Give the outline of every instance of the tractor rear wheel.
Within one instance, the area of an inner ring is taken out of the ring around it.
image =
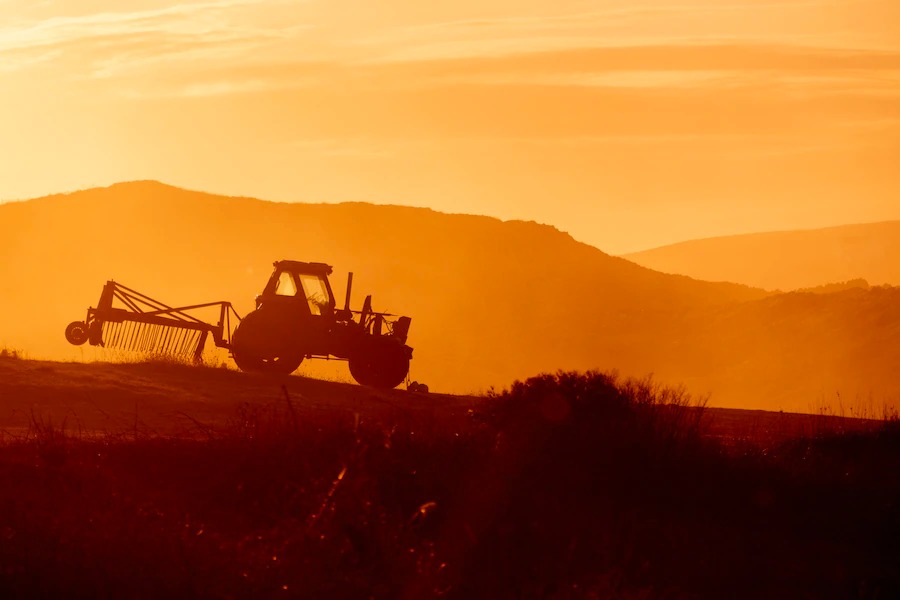
[[[369,347],[349,359],[349,368],[352,376],[359,384],[384,389],[391,389],[396,387],[406,379],[409,370],[410,360],[405,348],[396,344],[377,344]]]
[[[247,315],[240,323],[234,333],[232,341],[232,355],[238,367],[243,371],[279,374],[289,374],[296,370],[303,361],[304,353],[290,337],[288,330],[283,324],[279,327],[277,323],[271,323],[262,313],[255,311]]]

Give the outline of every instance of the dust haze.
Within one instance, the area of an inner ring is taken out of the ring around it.
[[[104,351],[67,345],[62,330],[97,302],[103,283],[110,278],[173,305],[230,300],[241,315],[250,312],[277,259],[324,261],[336,267],[333,279],[339,302],[346,273],[354,270],[357,294],[372,293],[374,309],[411,315],[410,345],[416,348],[410,376],[442,392],[469,393],[506,385],[510,380],[559,369],[616,369],[625,375],[653,375],[666,383],[682,384],[719,406],[812,412],[833,400],[879,402],[898,397],[900,385],[894,373],[900,351],[895,342],[900,322],[900,291],[883,285],[781,293],[734,283],[716,283],[653,271],[575,240],[566,233],[545,225],[405,207],[351,203],[332,205],[270,202],[256,199],[217,196],[144,181],[0,205],[0,258],[4,266],[0,303],[3,315],[0,343],[23,350],[35,358],[103,360]],[[796,267],[796,282],[829,284],[829,272],[811,281]],[[746,280],[746,261],[735,260],[733,280]],[[891,254],[885,254],[883,272],[892,269]],[[303,365],[300,372],[317,373],[315,366]]]

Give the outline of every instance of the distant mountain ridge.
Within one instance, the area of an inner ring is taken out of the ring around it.
[[[768,232],[693,240],[624,255],[626,259],[658,271],[681,274],[710,281],[731,281],[771,290],[790,290],[816,287],[856,279],[865,279],[871,285],[900,285],[900,220],[807,230]]]
[[[774,295],[745,285],[708,282],[656,272],[607,254],[547,225],[477,216],[444,214],[428,209],[358,203],[330,204],[281,203],[192,192],[153,182],[136,182],[0,205],[0,342],[37,357],[93,359],[108,356],[101,351],[68,345],[63,338],[64,326],[96,303],[103,282],[111,278],[173,305],[230,299],[242,315],[248,312],[269,274],[272,261],[286,258],[327,262],[336,268],[332,281],[340,302],[347,270],[355,272],[353,306],[358,308],[365,294],[373,294],[373,308],[412,316],[409,344],[415,349],[411,376],[439,391],[466,393],[509,384],[514,379],[559,369],[617,369],[632,376],[653,373],[661,381],[685,384],[696,393],[712,392],[712,403],[721,406],[805,410],[839,389],[844,396],[900,393],[894,372],[900,353],[895,342],[900,320],[900,298],[897,291],[852,289],[835,293]]]

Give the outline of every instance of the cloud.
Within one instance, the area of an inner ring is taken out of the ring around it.
[[[900,53],[788,47],[715,45],[711,46],[660,46],[586,49],[518,54],[500,57],[480,57],[415,61],[399,63],[256,62],[209,66],[200,71],[192,70],[165,74],[165,86],[155,80],[153,93],[180,94],[189,86],[199,84],[222,88],[229,82],[237,89],[271,92],[316,87],[380,94],[403,93],[427,93],[431,90],[475,88],[490,86],[512,90],[536,90],[544,88],[594,88],[684,91],[689,90],[740,91],[813,96],[839,93],[896,97],[900,92]]]
[[[865,47],[865,35],[839,17],[852,5],[854,13],[872,10],[875,22],[887,0],[808,0],[757,2],[642,0],[636,3],[599,3],[606,8],[584,12],[584,3],[570,0],[535,5],[511,15],[508,7],[492,0],[486,0],[476,8],[464,1],[456,8],[406,6],[405,0],[388,0],[383,10],[365,9],[347,0],[295,2],[288,0],[204,0],[142,9],[33,19],[0,28],[0,59],[7,71],[57,59],[48,50],[57,47],[71,48],[70,62],[81,62],[80,71],[90,71],[99,54],[106,64],[97,70],[101,76],[174,59],[245,62],[251,57],[279,63],[318,60],[345,63],[393,62],[402,63],[450,59],[501,58],[569,51],[574,52],[631,47],[678,47],[695,45],[770,46],[793,44],[821,47]],[[158,49],[151,42],[137,48],[127,40],[157,38]],[[171,40],[179,40],[180,50],[172,52]]]
[[[0,29],[0,60],[7,71],[24,69],[36,64],[58,60],[71,70],[107,77],[117,72],[172,60],[215,59],[223,61],[259,46],[297,36],[307,26],[294,24],[273,28],[249,26],[239,18],[242,10],[251,10],[263,4],[263,0],[212,0],[203,2],[185,3],[131,12],[105,12],[74,16],[54,17]],[[266,2],[268,6],[284,4],[281,0]]]
[[[40,21],[27,26],[8,27],[0,30],[0,50],[19,50],[27,47],[63,43],[70,40],[151,31],[169,31],[173,33],[190,33],[201,34],[210,32],[212,23],[198,17],[235,7],[259,4],[260,0],[216,0],[205,2],[180,4],[148,10],[125,12],[106,12],[77,16],[55,17]]]
[[[17,34],[25,43],[13,50],[12,37],[0,30],[0,69],[28,69],[53,62],[68,80],[78,80],[91,100],[107,97],[151,102],[178,98],[193,103],[215,100],[219,105],[241,107],[240,120],[264,110],[279,112],[291,139],[303,139],[303,127],[318,139],[338,139],[359,134],[378,139],[418,139],[429,136],[518,139],[611,139],[626,135],[648,142],[695,136],[816,134],[849,123],[884,122],[895,117],[900,85],[900,52],[737,42],[709,44],[662,43],[610,45],[588,35],[601,21],[687,13],[755,14],[778,9],[805,10],[838,2],[816,2],[642,5],[588,13],[433,22],[399,29],[409,33],[409,38],[392,38],[399,28],[379,25],[386,38],[380,54],[359,51],[356,57],[310,59],[321,40],[300,41],[317,22],[272,18],[290,3],[266,3],[267,20],[243,19],[260,4],[251,0],[212,0],[137,11],[51,18],[39,22]],[[506,34],[564,35],[583,30],[587,35],[573,38],[581,47],[547,48],[538,43],[526,50],[474,56],[440,54],[437,58],[415,52],[419,39],[501,42]],[[408,43],[411,52],[405,60],[385,60],[391,49]]]
[[[539,13],[528,16],[505,16],[452,20],[381,29],[350,42],[370,49],[371,60],[380,61],[402,61],[515,54],[528,51],[550,51],[582,48],[664,44],[673,45],[705,43],[800,44],[815,46],[864,46],[863,36],[840,19],[829,15],[848,5],[848,0],[809,0],[762,2],[741,2],[703,1],[680,3],[661,0],[645,0],[631,3],[605,3],[609,8],[584,12],[571,11],[558,14]],[[891,0],[860,0],[852,5],[855,10],[863,11]]]
[[[703,139],[739,145],[746,135],[758,141],[800,143],[806,138],[840,140],[866,126],[895,140],[898,131],[891,120],[900,117],[898,83],[887,83],[875,94],[868,83],[841,78],[808,84],[804,73],[782,79],[764,71],[751,78],[735,75],[721,78],[702,71],[690,71],[686,74],[703,76],[684,85],[675,85],[671,79],[681,77],[681,71],[662,72],[646,86],[614,79],[624,73],[610,72],[611,81],[589,81],[586,86],[575,73],[573,81],[550,83],[530,74],[517,81],[485,83],[437,78],[409,84],[406,73],[399,74],[384,66],[373,72],[333,74],[324,65],[293,65],[267,71],[264,76],[250,67],[245,72],[211,73],[199,80],[171,82],[162,87],[174,94],[216,94],[216,119],[236,122],[268,139],[369,139],[392,143],[413,140],[525,140],[553,143],[607,142],[612,146],[628,137],[646,145]],[[232,94],[231,84],[243,93]]]

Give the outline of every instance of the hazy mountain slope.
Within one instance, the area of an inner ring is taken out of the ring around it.
[[[4,267],[0,292],[0,343],[22,348],[34,356],[95,358],[103,351],[68,346],[62,329],[96,303],[104,280],[111,278],[174,305],[224,299],[233,301],[242,314],[250,310],[276,259],[322,260],[336,266],[333,284],[341,302],[347,269],[355,271],[353,306],[358,307],[366,293],[373,293],[375,308],[413,316],[410,342],[415,348],[412,376],[441,391],[470,392],[543,371],[564,368],[617,368],[632,375],[652,372],[666,381],[684,381],[699,392],[711,391],[718,405],[809,409],[812,400],[839,389],[846,395],[893,390],[897,351],[889,330],[900,322],[900,303],[889,292],[766,299],[765,292],[739,285],[710,283],[654,272],[575,241],[552,227],[473,216],[443,214],[424,209],[358,204],[320,205],[275,203],[189,192],[148,181],[0,206],[0,258]],[[875,304],[884,323],[876,328],[859,321],[861,303]],[[874,347],[883,349],[862,372],[854,368]]]
[[[866,279],[872,285],[900,285],[900,220],[803,231],[774,232],[694,240],[625,255],[626,259],[662,272],[676,273],[711,281],[732,281],[763,288],[787,290],[817,286],[860,278]]]

